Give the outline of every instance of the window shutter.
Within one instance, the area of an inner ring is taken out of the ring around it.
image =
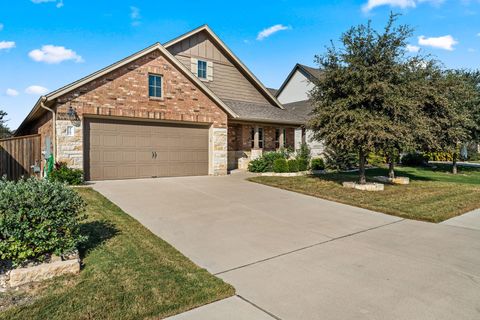
[[[213,62],[211,61],[207,61],[207,80],[209,81],[213,81]]]
[[[198,59],[191,57],[191,72],[196,76],[198,76]]]

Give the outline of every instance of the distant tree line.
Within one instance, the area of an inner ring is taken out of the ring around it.
[[[7,115],[8,114],[4,111],[0,110],[0,139],[10,137],[11,135],[11,131],[6,124],[6,120],[5,118]]]
[[[412,55],[406,52],[407,41],[412,35],[413,29],[406,25],[396,25],[398,15],[392,14],[382,32],[377,32],[370,24],[352,27],[340,37],[341,48],[338,48],[332,43],[324,54],[315,57],[323,76],[316,81],[316,85],[310,94],[315,107],[309,126],[313,129],[316,139],[345,152],[353,152],[358,155],[359,183],[366,183],[365,168],[368,154],[373,152],[385,154],[389,167],[389,177],[394,178],[394,167],[401,153],[414,150],[451,152],[453,156],[453,173],[457,173],[457,163],[461,146],[466,143],[479,140],[480,126],[480,73],[476,71],[445,69],[439,61],[419,53]]]

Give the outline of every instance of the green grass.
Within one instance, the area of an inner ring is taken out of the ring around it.
[[[396,169],[397,176],[408,176],[411,180],[410,185],[386,185],[383,192],[369,192],[343,188],[341,184],[344,181],[356,181],[358,173],[331,173],[317,176],[285,177],[256,177],[248,179],[251,181],[334,201],[406,218],[432,222],[439,222],[475,209],[480,208],[480,169],[461,167],[458,175],[449,174],[450,167],[446,165],[439,165],[435,168],[421,168],[401,167]],[[371,181],[374,176],[387,175],[387,170],[383,168],[367,170],[367,179]]]
[[[234,288],[200,268],[167,243],[153,234],[98,193],[90,189],[76,189],[88,203],[88,220],[82,228],[89,236],[89,241],[81,250],[82,261],[84,265],[80,275],[58,278],[28,287],[23,291],[0,295],[0,305],[22,300],[23,304],[12,307],[0,313],[0,319],[127,319],[162,318],[188,310],[233,295]]]

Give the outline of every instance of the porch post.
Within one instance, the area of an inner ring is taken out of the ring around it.
[[[254,126],[254,149],[259,149],[259,128],[258,126]]]
[[[284,128],[280,128],[279,142],[279,146],[280,148],[284,148],[284,136],[285,130]]]

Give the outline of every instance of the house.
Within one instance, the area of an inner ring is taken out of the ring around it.
[[[321,72],[319,69],[310,67],[297,63],[278,90],[275,90],[275,96],[278,100],[290,113],[302,118],[306,122],[311,115],[313,108],[312,104],[310,102],[309,92],[314,88],[315,79],[317,79],[321,76]],[[322,143],[317,141],[313,138],[313,132],[303,127],[295,128],[295,150],[299,150],[301,143],[306,143],[310,148],[313,157],[318,157],[323,153],[324,147]]]
[[[305,122],[305,117],[291,108],[286,108],[255,76],[234,54],[208,26],[204,25],[163,44],[157,43],[105,68],[41,97],[17,130],[16,136],[40,134],[42,153],[53,154],[56,161],[66,162],[71,167],[83,169],[87,180],[121,179],[172,176],[203,175],[223,175],[239,166],[244,167],[249,160],[259,156],[262,152],[285,147],[293,147],[295,130]]]

